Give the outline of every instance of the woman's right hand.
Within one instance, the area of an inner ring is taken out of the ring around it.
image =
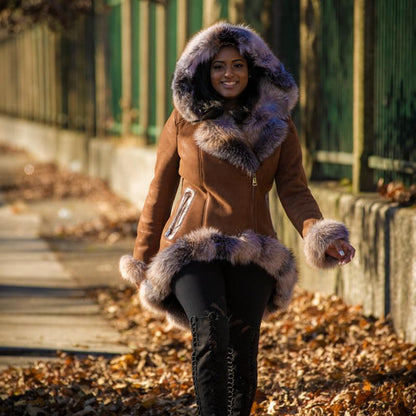
[[[355,248],[346,241],[342,239],[337,239],[332,242],[328,247],[325,252],[326,254],[339,260],[339,264],[342,265],[349,263],[355,255]]]

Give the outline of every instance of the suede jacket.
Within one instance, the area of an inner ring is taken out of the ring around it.
[[[186,328],[188,324],[183,310],[171,292],[170,285],[173,276],[184,266],[193,260],[204,261],[223,259],[235,264],[257,263],[275,278],[276,285],[264,315],[286,307],[291,298],[297,278],[296,266],[291,252],[279,242],[271,220],[268,196],[274,183],[281,202],[290,220],[301,235],[305,235],[305,252],[310,263],[318,267],[330,267],[338,263],[325,255],[326,248],[336,238],[348,239],[348,232],[343,224],[330,220],[323,220],[319,208],[308,187],[302,164],[302,155],[296,129],[289,113],[297,102],[298,89],[293,79],[259,36],[247,27],[220,23],[198,33],[189,43],[176,66],[173,83],[174,110],[165,125],[159,140],[155,171],[139,221],[133,256],[123,256],[120,262],[120,270],[123,277],[140,287],[140,298],[145,307],[168,318],[175,325]],[[249,56],[261,70],[257,101],[243,122],[237,122],[231,114],[225,110],[217,117],[203,120],[200,110],[220,105],[216,100],[201,102],[193,78],[198,65],[211,60],[225,43],[235,45],[242,55]],[[180,193],[175,202],[179,185]]]

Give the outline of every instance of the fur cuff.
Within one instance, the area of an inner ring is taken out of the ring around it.
[[[349,242],[349,233],[344,224],[333,220],[325,219],[319,221],[313,225],[304,239],[304,251],[308,264],[315,268],[331,268],[337,266],[339,262],[338,260],[325,254],[325,251],[332,242],[337,239],[343,239]]]
[[[145,263],[141,261],[135,259],[130,255],[125,255],[120,258],[119,265],[119,270],[121,274],[122,278],[139,287],[141,283],[145,278],[147,267]]]

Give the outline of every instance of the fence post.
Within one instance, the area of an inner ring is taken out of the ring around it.
[[[33,28],[28,31],[27,47],[26,52],[29,58],[28,63],[28,69],[30,76],[28,84],[29,97],[29,117],[32,121],[36,119],[36,100],[35,96],[36,96],[35,90],[38,82],[37,78],[37,74],[34,57],[36,56],[35,51],[36,49],[34,29]]]
[[[121,7],[121,40],[122,62],[122,96],[121,100],[122,118],[121,135],[128,135],[131,131],[132,89],[132,63],[131,26],[131,0],[123,0]]]
[[[187,20],[187,4],[186,0],[177,0],[177,56],[179,57],[183,51],[185,47],[187,40],[188,23]]]
[[[203,0],[203,26],[204,28],[209,26],[216,22],[220,16],[221,7],[217,0]],[[179,10],[179,3],[178,5],[178,12]],[[179,30],[179,24],[178,26],[178,32]]]
[[[374,133],[373,120],[374,114],[373,107],[374,85],[374,0],[354,0],[354,45],[353,64],[354,70],[353,85],[353,190],[355,193],[372,190],[373,186],[373,173],[368,164],[368,157],[372,154],[374,139]]]
[[[108,26],[107,17],[104,8],[105,7],[104,0],[94,0],[94,51],[95,83],[95,96],[96,118],[96,136],[101,137],[105,136],[106,132],[107,104],[107,95],[106,91],[107,87],[106,58],[106,47]]]
[[[318,140],[320,133],[321,119],[321,115],[319,102],[320,98],[320,61],[321,27],[321,0],[300,0],[300,7],[300,99],[301,121],[300,137],[303,153],[305,170],[308,177],[311,175],[313,164],[313,154],[316,149]]]
[[[156,106],[156,126],[161,129],[166,121],[166,103],[167,97],[166,82],[167,84],[166,76],[167,58],[166,53],[167,39],[166,41],[167,33],[166,35],[167,27],[167,14],[166,5],[160,4],[156,4],[156,20],[157,24],[156,39],[156,57],[157,61],[156,72],[156,95],[157,99]]]
[[[140,64],[139,79],[139,122],[142,134],[144,138],[147,138],[149,122],[149,81],[150,77],[149,70],[150,63],[149,46],[149,32],[150,28],[149,19],[149,2],[143,1],[139,2],[140,12],[140,25],[139,29],[140,33],[139,37],[140,41],[139,60]]]
[[[244,0],[229,0],[228,3],[228,7],[229,21],[232,23],[236,24],[244,22]]]
[[[49,120],[52,125],[55,125],[57,121],[57,67],[56,52],[55,48],[56,44],[56,36],[57,36],[54,32],[50,32],[48,38],[49,61],[50,69],[50,120]]]

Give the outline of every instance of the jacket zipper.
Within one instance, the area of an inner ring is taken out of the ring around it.
[[[252,215],[254,227],[254,231],[257,232],[257,222],[255,206],[255,196],[256,188],[258,184],[257,181],[257,177],[255,172],[252,177],[252,199],[251,203],[252,207]]]
[[[184,192],[179,206],[177,212],[165,234],[166,239],[172,239],[175,235],[179,229],[188,211],[194,197],[195,191],[190,188],[186,188]]]

